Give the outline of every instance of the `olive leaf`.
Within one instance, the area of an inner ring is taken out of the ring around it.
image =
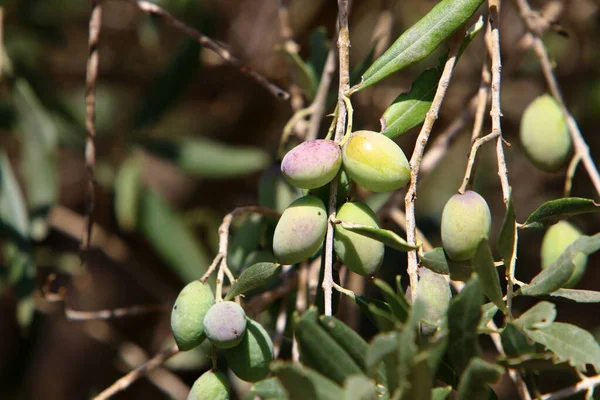
[[[516,217],[512,195],[512,188],[510,188],[506,212],[502,227],[501,228],[497,243],[498,251],[508,269],[509,264],[514,256],[516,231],[517,227],[516,221]]]
[[[370,226],[348,222],[340,220],[336,220],[334,223],[338,224],[345,229],[358,234],[365,236],[383,243],[388,246],[400,251],[407,251],[417,249],[418,247],[409,244],[402,238],[394,232],[390,230],[375,228]]]
[[[509,322],[500,333],[500,336],[505,353],[510,357],[519,357],[526,354],[529,355],[536,352],[535,344],[531,343],[530,341],[521,329],[516,324]]]
[[[257,397],[264,400],[288,400],[288,395],[285,389],[280,382],[278,378],[274,377],[271,377],[255,383],[251,387],[249,393],[249,397],[253,399]]]
[[[367,370],[370,376],[374,376],[378,370],[381,363],[385,366],[387,388],[390,393],[394,391],[398,384],[398,360],[397,355],[399,344],[398,332],[394,331],[379,334],[375,336],[369,345],[366,355],[366,362]]]
[[[134,156],[130,156],[120,167],[114,184],[115,200],[115,216],[120,228],[124,231],[129,232],[133,231],[138,224],[140,200],[142,195],[143,185],[141,180],[142,166],[140,160]]]
[[[551,324],[555,320],[557,313],[555,304],[543,301],[538,303],[524,313],[513,322],[516,326],[522,329],[535,329],[542,328]]]
[[[420,258],[421,264],[432,271],[441,274],[450,274],[450,269],[447,258],[444,251],[442,247],[439,247],[424,253]]]
[[[431,400],[446,400],[452,391],[452,387],[450,386],[443,386],[445,387],[440,387],[432,389],[431,396]]]
[[[591,199],[571,197],[548,201],[536,209],[527,219],[521,228],[541,228],[549,226],[563,219],[566,219],[572,216],[584,213],[600,212],[600,205],[596,203]]]
[[[273,373],[280,381],[288,393],[289,400],[303,400],[307,399],[324,400],[339,400],[343,398],[344,394],[342,388],[329,379],[320,374],[312,369],[288,362],[276,361],[270,364],[270,368]]]
[[[394,315],[400,322],[404,322],[407,318],[410,311],[410,306],[406,298],[403,293],[396,293],[385,281],[376,278],[374,281],[375,284],[379,289],[384,299],[389,306],[392,311]]]
[[[484,293],[499,309],[505,313],[507,312],[507,308],[503,298],[502,290],[500,286],[499,277],[487,240],[482,240],[477,249],[474,259],[473,265],[474,271],[478,274]]]
[[[239,295],[260,287],[265,285],[276,276],[281,265],[277,263],[263,262],[255,264],[243,271],[239,278],[235,281],[225,297],[225,300],[230,300]]]
[[[487,400],[490,392],[489,384],[496,383],[504,373],[504,368],[495,364],[491,364],[480,358],[476,357],[471,360],[461,378],[458,390],[458,400]]]
[[[581,303],[600,303],[600,291],[585,290],[577,289],[562,289],[562,288],[541,297],[547,297],[553,300],[560,300]]]
[[[357,90],[361,90],[372,85],[399,70],[424,58],[432,52],[456,30],[466,22],[476,11],[484,0],[444,0],[439,3],[425,16],[401,35],[383,55],[376,59],[363,76],[363,80]]]
[[[377,398],[378,390],[376,383],[372,380],[363,375],[353,375],[348,378],[344,383],[344,400],[371,400]]]

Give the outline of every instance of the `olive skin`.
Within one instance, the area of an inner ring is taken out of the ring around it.
[[[491,216],[489,208],[484,198],[474,191],[467,191],[463,194],[457,194],[451,197],[446,204],[443,210],[441,224],[441,236],[444,250],[449,258],[455,261],[465,261],[473,258],[481,240],[486,239],[489,235],[491,224]]]
[[[527,156],[536,167],[547,172],[554,172],[561,168],[566,162],[571,151],[572,143],[565,118],[559,105],[554,98],[546,94],[535,99],[525,110],[521,120],[520,129],[520,139]]]
[[[174,304],[171,315],[171,326],[172,332],[178,346],[179,350],[184,351],[192,349],[201,343],[205,339],[204,332],[203,321],[206,314],[211,307],[215,302],[213,293],[209,285],[196,280],[186,285],[179,294]]]
[[[215,347],[223,349],[231,348],[237,346],[242,340],[245,334],[247,322],[245,313],[242,307],[238,304],[232,301],[223,301],[215,303],[209,310],[204,318],[203,323],[204,329],[206,336]]]
[[[220,371],[215,371],[209,370],[200,376],[194,383],[186,400],[230,400],[231,394],[231,390],[229,382],[226,376]]]
[[[542,270],[550,267],[571,244],[577,239],[583,235],[578,229],[568,222],[563,220],[550,227],[545,234],[542,242],[541,251]],[[577,253],[573,259],[574,265],[574,270],[572,275],[564,286],[566,288],[572,288],[578,284],[586,270],[587,262],[587,256],[582,253]]]
[[[352,133],[344,145],[342,151],[344,169],[352,180],[364,188],[376,192],[383,192],[392,191],[405,186],[410,179],[410,169],[408,161],[403,151],[394,141],[379,133],[370,131],[357,131]]]
[[[283,213],[278,222],[274,232],[273,241],[273,251],[275,256],[281,264],[293,264],[301,262],[312,256],[320,247],[324,239],[327,227],[327,212],[325,206],[321,200],[315,196],[307,195],[293,202]]]
[[[450,303],[451,297],[451,292],[449,283],[443,275],[436,273],[425,268],[419,269],[418,295],[418,299],[424,302],[425,308],[425,312],[423,318],[422,331],[426,334],[433,333],[446,317],[446,313]]]
[[[334,245],[335,253],[350,270],[360,275],[365,276],[374,274],[382,264],[384,256],[385,248],[383,243],[356,233],[346,230],[339,224],[335,226]],[[359,202],[349,202],[341,206],[337,213],[337,219],[348,222],[379,228],[379,223],[375,214],[366,204]]]
[[[286,154],[282,160],[281,169],[283,175],[290,183],[296,187],[304,189],[312,189],[320,187],[328,183],[337,175],[342,163],[341,149],[334,141],[325,139],[318,139],[305,142],[297,146]]]
[[[236,376],[245,381],[252,382],[256,382],[265,378],[269,372],[269,364],[273,359],[273,344],[268,334],[262,326],[254,320],[248,319],[247,322],[246,334],[238,346],[224,350],[224,353],[229,367]]]

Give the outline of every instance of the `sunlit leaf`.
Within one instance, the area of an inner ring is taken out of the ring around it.
[[[477,273],[485,295],[501,310],[505,313],[507,310],[506,305],[503,299],[503,294],[500,286],[499,277],[487,240],[482,240],[479,245],[474,258],[473,267],[476,273]]]
[[[516,231],[516,217],[512,195],[512,187],[511,189],[507,205],[507,208],[502,227],[499,235],[497,245],[498,251],[507,267],[510,263],[514,254]]]
[[[376,385],[374,381],[370,379],[363,375],[355,375],[348,378],[344,383],[344,400],[374,400],[378,398],[378,390]]]
[[[581,303],[600,303],[600,292],[598,291],[587,290],[573,289],[559,289],[553,292],[552,292],[545,296],[553,300],[558,300],[574,302]]]
[[[263,262],[255,264],[245,270],[235,282],[225,297],[225,300],[230,300],[235,297],[247,292],[265,285],[271,281],[278,273],[281,265],[276,263]]]
[[[274,375],[280,380],[287,392],[290,400],[304,400],[308,399],[323,400],[338,400],[343,399],[344,394],[342,388],[329,379],[311,369],[295,364],[288,362],[276,361],[270,364],[270,368]]]
[[[396,317],[400,322],[404,322],[408,315],[410,310],[410,306],[408,302],[403,293],[399,294],[394,291],[385,281],[376,278],[374,282],[379,289],[384,299]]]
[[[533,306],[514,321],[514,324],[522,329],[537,329],[545,327],[554,322],[557,314],[555,305],[546,301],[542,301]]]
[[[452,387],[450,386],[446,386],[444,387],[440,387],[432,389],[431,396],[431,400],[446,400],[452,391]]]
[[[446,256],[443,248],[439,247],[424,253],[420,258],[421,263],[427,268],[434,272],[441,274],[449,274],[450,270]]]
[[[352,223],[350,222],[342,221],[338,224],[343,228],[355,233],[365,236],[383,243],[388,246],[400,251],[409,251],[417,248],[417,246],[413,246],[407,243],[406,240],[401,237],[391,230],[376,228],[370,226]]]

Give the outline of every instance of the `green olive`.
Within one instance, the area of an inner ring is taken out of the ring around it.
[[[449,258],[455,261],[464,261],[472,259],[474,256],[480,241],[488,237],[491,224],[491,216],[489,208],[484,198],[474,191],[468,191],[463,194],[456,194],[450,198],[443,209],[441,225],[441,236],[444,250]]]
[[[343,147],[342,152],[344,168],[352,180],[366,189],[377,192],[393,191],[406,185],[410,178],[410,169],[408,161],[404,153],[394,141],[379,133],[370,131],[353,132]]]
[[[371,275],[377,271],[383,262],[384,254],[385,249],[383,243],[356,233],[348,231],[340,225],[335,225],[334,245],[335,253],[350,270],[362,276]],[[337,213],[337,219],[358,224],[379,228],[379,223],[376,215],[366,204],[359,202],[349,202],[341,206]]]
[[[222,372],[209,370],[200,376],[194,383],[186,400],[229,400],[231,396],[231,390],[229,382],[226,376]]]
[[[520,133],[520,138],[527,156],[539,169],[550,172],[553,172],[561,168],[567,160],[571,150],[572,145],[565,117],[558,103],[551,96],[546,94],[535,99],[525,110],[521,120]]]
[[[577,239],[583,235],[576,227],[566,221],[560,221],[549,228],[543,238],[541,250],[541,255],[542,269],[546,269],[555,262],[566,249]],[[573,273],[567,282],[563,287],[572,288],[578,284],[586,270],[587,262],[587,256],[582,253],[577,253],[573,259],[574,267]]]
[[[245,313],[242,307],[238,304],[232,301],[223,301],[216,303],[209,309],[204,318],[203,323],[206,336],[214,346],[223,349],[235,347],[241,342],[245,334],[247,322]]]
[[[204,339],[204,333],[203,320],[210,307],[215,303],[214,295],[209,285],[196,280],[190,283],[183,288],[179,294],[174,304],[171,315],[171,328],[178,347],[182,351],[190,350],[200,344]]]
[[[318,139],[305,142],[297,146],[285,155],[282,161],[281,170],[285,178],[293,185],[299,188],[310,189],[320,187],[328,183],[335,177],[341,166],[342,162],[341,151],[338,145],[334,141],[325,139]]]
[[[239,345],[233,348],[227,349],[224,352],[229,367],[237,377],[245,381],[252,382],[256,382],[266,377],[269,372],[269,364],[273,359],[273,344],[268,334],[262,326],[254,320],[248,319],[246,333]]]
[[[312,256],[319,248],[324,238],[327,226],[327,211],[322,201],[317,197],[308,195],[300,198],[292,203],[283,213],[277,224],[274,234],[273,241],[273,250],[276,257],[281,264],[294,264],[305,260]]]

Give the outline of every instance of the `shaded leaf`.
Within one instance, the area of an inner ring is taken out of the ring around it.
[[[460,293],[452,299],[448,311],[448,322],[449,332],[448,355],[450,360],[455,369],[459,372],[465,369],[471,358],[481,355],[481,350],[477,336],[477,329],[481,316],[481,306],[483,298],[483,293],[477,277],[475,276],[468,282]]]
[[[526,354],[535,353],[536,349],[534,343],[531,343],[522,331],[514,324],[509,322],[500,333],[500,335],[503,347],[506,354],[511,357],[517,357]]]
[[[365,373],[367,369],[366,362],[366,355],[369,345],[356,331],[338,319],[331,316],[320,316],[319,321],[323,327],[328,333],[352,358]]]
[[[558,322],[553,323],[540,329],[526,329],[525,332],[529,338],[543,345],[549,350],[555,353],[559,360],[563,361],[567,361],[573,366],[581,371],[585,371],[586,365],[589,364],[593,365],[597,372],[600,371],[600,346],[591,333],[581,328],[570,324]]]
[[[514,321],[515,325],[522,329],[536,329],[545,327],[554,322],[557,314],[555,305],[546,301],[542,301],[533,306]]]
[[[277,378],[273,377],[254,383],[251,387],[249,392],[250,398],[254,399],[257,395],[261,400],[286,400],[289,398],[287,393],[285,389]]]
[[[262,215],[252,214],[245,217],[237,228],[232,232],[230,240],[228,244],[227,262],[229,267],[234,271],[239,272],[243,267],[244,261],[248,256],[252,252],[259,248],[265,225],[265,220]]]
[[[290,400],[304,400],[308,399],[323,400],[339,400],[343,398],[344,394],[342,388],[332,381],[313,370],[288,362],[276,361],[270,364],[270,368],[273,373],[280,381],[287,391]]]
[[[490,393],[489,384],[496,383],[504,373],[504,368],[494,364],[489,363],[478,357],[472,359],[461,378],[458,389],[458,400],[487,400]]]
[[[225,300],[230,300],[239,295],[263,286],[270,282],[278,273],[279,268],[281,265],[277,263],[264,262],[255,264],[243,271],[239,278],[234,283],[225,297]]]
[[[206,178],[227,178],[245,175],[265,168],[271,161],[267,152],[259,148],[234,146],[230,146],[205,138],[186,137],[173,139],[161,139],[157,138],[141,140],[139,144],[147,150],[174,163],[187,173]]]
[[[378,370],[381,363],[385,364],[385,369],[387,388],[390,393],[394,391],[398,384],[398,364],[397,353],[399,345],[399,340],[397,332],[393,331],[379,334],[375,336],[369,345],[366,356],[366,365],[369,376],[374,377]]]
[[[127,232],[133,231],[138,224],[140,200],[141,199],[143,187],[141,179],[142,167],[137,157],[133,156],[127,159],[121,166],[117,175],[114,186],[115,196],[114,204],[116,220],[120,228]]]
[[[388,304],[380,300],[371,298],[365,296],[355,295],[354,300],[358,307],[381,332],[392,329],[396,321],[395,320],[390,307]]]
[[[481,318],[479,324],[478,330],[487,330],[487,325],[493,318],[498,311],[498,307],[493,303],[489,302],[481,306]]]
[[[571,198],[563,198],[549,201],[543,204],[530,215],[522,226],[522,228],[542,228],[552,225],[560,220],[565,219],[578,214],[594,212],[600,211],[600,205],[590,199],[573,197]]]
[[[516,217],[512,195],[512,188],[510,189],[507,208],[502,227],[499,235],[497,244],[499,253],[508,269],[514,254],[516,233]]]
[[[309,62],[312,66],[315,72],[316,76],[320,77],[323,71],[325,65],[328,52],[331,45],[328,40],[326,27],[320,26],[311,32],[309,40],[310,40],[310,55]]]
[[[312,64],[304,61],[297,52],[289,52],[284,49],[282,50],[287,57],[291,64],[295,67],[297,79],[300,86],[304,91],[308,100],[310,101],[314,98],[319,82],[319,78]]]
[[[379,289],[384,299],[389,306],[395,316],[400,322],[404,322],[408,315],[410,310],[410,306],[408,302],[403,293],[399,294],[394,291],[385,281],[376,278],[374,281],[375,284]]]
[[[586,255],[590,255],[600,249],[600,233],[593,236],[582,236],[573,242],[560,256],[551,266],[545,269],[532,279],[529,284],[521,287],[517,293],[530,296],[535,296],[552,293],[559,289],[568,281],[572,274],[574,269],[574,258],[576,254],[580,252]]]
[[[487,240],[482,240],[479,245],[474,258],[473,268],[479,277],[479,282],[481,283],[484,293],[499,309],[505,313],[507,312],[506,304],[504,303],[502,290],[500,286],[499,277]]]
[[[434,7],[428,14],[402,34],[382,56],[377,59],[365,73],[359,89],[363,89],[381,80],[395,72],[413,63],[420,61],[433,51],[472,16],[482,3],[482,0],[443,0]]]
[[[383,243],[388,246],[400,251],[404,251],[404,252],[418,248],[418,246],[413,246],[407,243],[406,240],[401,237],[391,230],[376,228],[369,226],[343,221],[338,222],[343,228],[355,233],[365,236]]]
[[[420,260],[422,265],[434,272],[441,274],[449,274],[450,270],[446,256],[443,248],[439,247],[427,252],[426,252],[421,256]]]
[[[518,357],[499,357],[496,362],[506,368],[510,368],[536,372],[546,370],[572,370],[572,367],[566,362],[557,361],[555,356],[551,353],[537,353],[533,354],[524,354]]]
[[[139,228],[141,232],[152,245],[156,251],[181,278],[185,282],[189,282],[202,276],[210,262],[208,257],[192,233],[186,225],[165,200],[152,190],[147,190],[142,195],[140,210]]]

